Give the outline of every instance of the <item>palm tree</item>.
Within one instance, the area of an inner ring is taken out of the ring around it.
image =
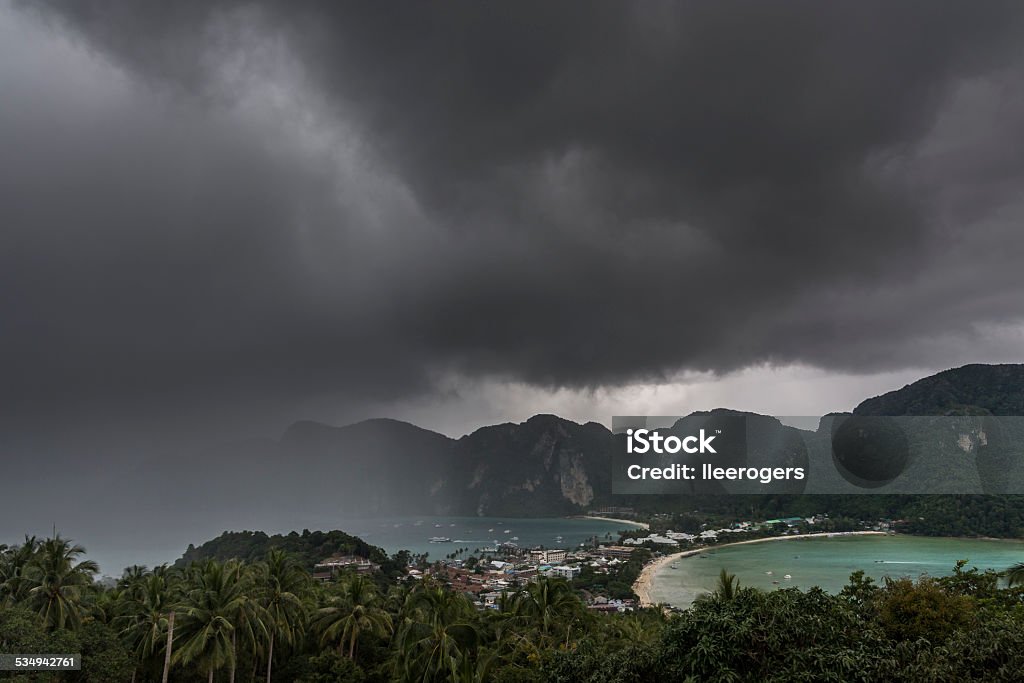
[[[268,636],[266,682],[270,683],[275,643],[278,637],[287,644],[292,644],[306,616],[302,597],[308,593],[309,585],[309,575],[285,553],[278,549],[273,549],[267,555],[265,562],[260,568],[261,598],[266,617],[266,628]]]
[[[401,619],[407,611],[410,604],[410,598],[412,591],[408,584],[402,583],[390,587],[384,599],[384,607],[390,613],[397,615]]]
[[[215,671],[235,662],[234,635],[235,625],[231,622],[239,613],[247,599],[237,578],[234,563],[222,563],[211,560],[191,568],[188,578],[190,587],[185,596],[182,619],[178,634],[182,643],[174,654],[173,660],[188,664],[194,662],[207,673],[208,680],[212,683]]]
[[[489,662],[479,670],[474,666],[482,639],[475,623],[475,610],[464,597],[438,586],[423,584],[410,594],[403,623],[395,642],[395,654],[392,660],[392,673],[396,679],[407,681],[420,681],[444,678],[452,680],[470,680],[478,674],[486,674]]]
[[[90,560],[78,560],[85,552],[84,548],[56,535],[42,543],[25,571],[28,598],[30,606],[38,611],[48,629],[77,628],[81,623],[82,616],[80,607],[84,588],[91,585],[93,577],[99,570],[98,564]]]
[[[28,587],[25,572],[30,565],[37,551],[39,544],[35,536],[26,536],[24,542],[21,546],[7,547],[0,554],[0,607],[20,602],[26,599]]]
[[[458,680],[476,659],[476,654],[481,642],[480,634],[474,623],[466,622],[446,624],[442,622],[432,623],[415,623],[404,640],[405,646],[401,652],[406,667],[404,674],[412,680],[432,680],[443,677]]]
[[[512,614],[537,627],[543,636],[551,636],[557,626],[571,626],[575,619],[581,616],[581,603],[574,594],[571,587],[565,580],[540,577],[522,592],[513,597],[511,607]]]
[[[161,683],[168,683],[169,673],[172,662],[172,654],[174,638],[174,625],[176,612],[173,606],[168,614],[167,625],[167,635],[165,649],[165,655]]]
[[[481,650],[474,656],[463,656],[459,661],[457,673],[453,674],[451,678],[455,683],[482,683],[491,680],[491,672],[493,668],[499,661],[498,653],[492,650]]]
[[[718,597],[726,601],[730,601],[735,597],[739,587],[739,582],[736,576],[728,573],[723,567],[720,572],[717,587],[715,592]]]
[[[374,584],[362,575],[355,575],[342,582],[338,589],[338,594],[329,597],[327,606],[318,611],[317,626],[322,634],[321,643],[336,641],[339,652],[343,651],[347,645],[347,657],[354,660],[357,641],[362,633],[372,633],[382,636],[390,634],[393,626],[390,615],[380,607],[380,599]]]
[[[1013,565],[1004,572],[1004,576],[1006,576],[1008,585],[1009,587],[1024,584],[1024,562]]]
[[[102,588],[91,594],[91,600],[85,606],[85,610],[92,621],[112,626],[123,606],[124,597],[122,589],[116,588]]]
[[[174,637],[174,631],[177,603],[172,601],[169,605],[169,610],[167,614],[167,634],[161,683],[168,683],[170,670],[172,663],[172,656]],[[164,564],[153,568],[153,575],[164,577],[174,601],[181,597],[183,578],[180,573]]]
[[[145,565],[132,565],[124,569],[121,577],[117,583],[117,587],[122,589],[133,586],[152,573]]]
[[[659,640],[665,623],[665,613],[661,610],[652,609],[615,616],[606,624],[607,634],[612,638],[628,643],[649,643]]]
[[[241,634],[244,639],[243,645],[254,649],[266,634],[265,615],[262,607],[255,597],[255,573],[251,565],[240,562],[233,562],[229,565],[238,590],[242,596],[229,615],[233,626],[231,637],[232,649],[229,678],[230,683],[235,682],[238,653],[238,635]]]
[[[114,622],[134,653],[136,661],[142,664],[145,669],[148,662],[150,668],[156,668],[155,657],[162,647],[166,649],[164,660],[170,651],[169,633],[172,640],[171,624],[176,588],[173,575],[166,572],[147,572],[141,575],[129,568],[119,583],[122,588],[121,608]]]

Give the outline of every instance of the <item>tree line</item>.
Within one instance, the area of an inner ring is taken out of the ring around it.
[[[429,579],[401,581],[385,587],[368,574],[346,573],[327,583],[316,582],[302,564],[280,548],[271,548],[263,558],[246,560],[205,558],[177,567],[131,567],[111,586],[96,581],[97,568],[81,546],[57,536],[0,549],[0,653],[82,653],[83,671],[52,674],[0,673],[0,679],[26,681],[285,681],[303,683],[395,681],[621,683],[654,680],[737,681],[847,680],[854,681],[1024,681],[1024,589],[1014,584],[1024,580],[1024,566],[1003,576],[958,564],[948,578],[889,579],[878,584],[857,571],[837,596],[815,588],[764,592],[742,586],[723,569],[718,589],[678,613],[652,608],[624,614],[599,614],[587,609],[570,583],[545,577],[501,594],[494,609],[480,610],[466,596]]]
[[[429,579],[398,582],[384,589],[371,575],[350,573],[325,583],[315,581],[302,563],[281,549],[272,547],[260,561],[201,559],[179,567],[129,567],[115,585],[105,586],[94,580],[99,570],[80,546],[58,536],[43,540],[28,537],[21,545],[0,549],[0,652],[82,652],[83,671],[28,675],[0,674],[0,679],[91,681],[297,681],[303,683],[346,681],[460,681],[515,680],[535,670],[550,652],[575,649],[584,637],[624,643],[629,636],[656,633],[664,618],[657,609],[615,620],[590,613],[567,581],[544,578],[501,596],[496,609],[481,611],[465,596]]]

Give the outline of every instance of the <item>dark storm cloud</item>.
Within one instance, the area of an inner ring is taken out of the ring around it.
[[[140,403],[331,392],[380,399],[422,390],[436,374],[450,372],[570,386],[612,384],[684,369],[728,370],[763,362],[796,362],[857,371],[946,362],[951,347],[975,344],[978,329],[1020,321],[1019,230],[1022,163],[1006,150],[1021,139],[1022,9],[1018,3],[604,3],[290,4],[124,2],[23,3],[21,13],[54,33],[81,41],[138,82],[118,86],[100,106],[87,96],[45,99],[38,92],[63,92],[60,72],[21,72],[20,100],[0,110],[3,237],[4,395],[37,409],[123,399]]]

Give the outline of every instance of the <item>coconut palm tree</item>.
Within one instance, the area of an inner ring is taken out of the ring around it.
[[[284,552],[278,549],[273,549],[268,553],[265,562],[260,566],[259,579],[262,605],[266,616],[266,629],[268,641],[267,653],[266,682],[270,683],[275,644],[278,639],[287,644],[293,644],[307,616],[302,598],[309,592],[309,575]]]
[[[621,615],[617,615],[605,624],[606,634],[612,638],[628,643],[650,643],[659,640],[665,623],[665,613],[661,610],[644,610]]]
[[[90,620],[107,625],[112,625],[123,607],[124,599],[123,590],[116,588],[99,589],[86,595],[92,599],[84,604],[85,611],[89,616]]]
[[[574,620],[581,617],[581,604],[569,585],[565,580],[540,577],[523,591],[514,596],[511,602],[511,610],[513,615],[537,628],[543,636],[550,636],[557,630],[561,632],[562,628],[571,626]]]
[[[48,629],[77,628],[81,623],[82,617],[81,602],[84,589],[91,585],[94,575],[98,573],[100,567],[92,560],[78,560],[85,552],[84,548],[56,535],[43,541],[24,572],[29,605],[39,613]]]
[[[717,587],[715,593],[721,599],[727,601],[731,601],[736,595],[739,589],[739,582],[737,578],[734,574],[730,574],[723,568],[720,572]]]
[[[168,614],[167,623],[167,635],[165,649],[165,653],[161,683],[168,683],[169,673],[172,663],[172,656],[174,637],[174,627],[176,612],[173,606]]]
[[[433,680],[441,678],[459,679],[474,660],[481,643],[480,632],[472,622],[450,623],[437,622],[432,624],[428,623],[415,623],[403,640],[404,646],[400,651],[404,667],[403,673],[405,678],[411,680]]]
[[[225,666],[234,664],[236,655],[233,636],[235,629],[233,621],[241,611],[247,599],[242,585],[237,579],[234,562],[222,563],[211,560],[192,567],[188,573],[188,589],[184,597],[179,634],[181,644],[174,653],[173,660],[187,664],[195,663],[208,675],[208,680],[212,683],[215,672]]]
[[[390,587],[384,599],[384,607],[391,613],[398,615],[405,609],[413,590],[407,583],[400,583]]]
[[[498,653],[492,650],[481,649],[475,656],[463,656],[459,662],[457,672],[450,677],[456,683],[482,683],[491,680],[491,672],[500,660]]]
[[[167,637],[170,630],[170,616],[175,606],[176,584],[174,575],[168,572],[147,572],[141,575],[130,568],[120,582],[122,599],[118,616],[113,621],[134,653],[136,661],[142,664],[143,668],[156,669],[158,662],[156,658],[161,651],[170,648]]]
[[[231,635],[232,649],[232,658],[229,664],[229,682],[235,683],[239,646],[239,637],[241,637],[243,646],[255,651],[258,644],[263,641],[266,635],[265,613],[262,606],[255,597],[256,587],[256,573],[251,565],[240,562],[233,562],[229,564],[237,589],[242,596],[229,616],[234,627]]]
[[[1008,586],[1012,587],[1019,585],[1024,584],[1024,562],[1015,564],[1009,568],[1003,573],[1007,580]]]
[[[176,610],[179,608],[185,584],[183,575],[175,569],[164,564],[156,566],[152,571],[152,575],[164,578],[171,598],[168,602],[168,611],[166,617],[166,640],[164,650],[164,659],[161,683],[168,683],[170,670],[172,663]]]
[[[476,623],[474,607],[463,596],[447,590],[442,587],[426,584],[420,586],[410,594],[407,613],[395,641],[392,674],[394,678],[404,681],[420,681],[442,679],[461,680],[485,673],[490,664],[478,670],[475,666],[482,638]]]
[[[347,650],[347,656],[351,659],[355,658],[356,646],[360,635],[364,633],[372,633],[382,636],[390,635],[393,626],[391,616],[381,608],[379,595],[374,584],[363,575],[355,575],[345,580],[338,586],[336,594],[328,597],[326,606],[320,609],[316,621],[316,626],[321,631],[321,643],[336,642],[339,652]]]
[[[152,573],[145,565],[132,565],[125,568],[120,579],[117,582],[117,587],[122,589],[136,585],[140,581],[148,576]]]
[[[25,536],[25,542],[20,546],[6,547],[0,554],[0,607],[20,602],[27,598],[28,583],[25,576],[26,569],[30,566],[39,546],[39,541],[33,536]]]

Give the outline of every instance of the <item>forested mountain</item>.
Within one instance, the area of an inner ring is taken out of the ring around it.
[[[482,428],[454,442],[457,468],[452,474],[449,487],[456,508],[464,513],[484,515],[519,515],[528,510],[542,510],[546,514],[569,514],[585,510],[594,505],[608,503],[611,489],[612,459],[616,439],[605,426],[592,422],[582,425],[551,415],[536,415],[520,425],[510,423]]]
[[[360,538],[338,530],[330,531],[304,531],[300,533],[294,531],[287,534],[269,535],[261,531],[226,532],[196,547],[190,544],[184,554],[174,565],[181,567],[205,560],[227,561],[232,560],[241,560],[251,563],[263,561],[272,550],[284,551],[306,570],[312,570],[315,564],[324,558],[336,555],[352,555],[365,558],[379,564],[387,561],[388,556],[381,548],[371,545]]]
[[[962,415],[1024,416],[1024,364],[989,365],[972,364],[938,373],[891,392],[864,401],[854,409],[855,415],[911,416]]]
[[[396,515],[430,512],[442,514],[452,509],[448,489],[452,471],[457,470],[453,441],[446,436],[399,421],[384,419],[374,419],[343,427],[332,427],[313,422],[300,422],[291,426],[280,440],[283,461],[288,464],[279,479],[294,493],[299,493],[310,508],[339,513],[345,516]]]
[[[607,502],[611,487],[611,456],[615,439],[609,430],[598,423],[579,424],[550,415],[538,415],[523,423],[487,426],[457,440],[395,420],[373,420],[339,428],[308,422],[297,423],[288,429],[278,446],[286,466],[275,478],[277,484],[300,490],[310,508],[333,510],[344,516],[417,514],[520,515],[527,509],[533,514],[570,514],[585,510],[598,502]]]
[[[580,424],[551,415],[537,415],[522,423],[485,426],[457,440],[396,420],[377,419],[338,428],[307,421],[293,424],[279,440],[229,444],[203,454],[211,488],[210,505],[229,504],[238,512],[251,508],[289,510],[298,507],[311,527],[323,520],[357,516],[425,514],[484,515],[557,515],[578,513],[603,505],[630,505],[643,509],[694,509],[707,496],[721,495],[725,490],[693,490],[698,497],[612,496],[612,459],[624,439],[597,422]],[[853,417],[955,415],[964,419],[963,433],[935,436],[926,431],[910,433],[910,466],[921,468],[933,460],[941,466],[922,469],[920,477],[933,477],[950,490],[998,491],[1013,479],[1007,473],[1013,469],[1021,436],[1016,424],[986,422],[987,416],[1024,414],[1024,365],[971,365],[937,374],[896,391],[862,402],[853,413]],[[784,426],[773,418],[721,409],[689,415],[663,431],[684,434],[703,425],[709,428],[735,414],[747,418],[749,466],[777,463],[809,466],[813,483],[845,486],[832,464],[830,444],[833,426],[850,415],[826,416],[815,433]],[[941,463],[963,461],[963,439],[977,441],[982,430],[992,446],[1001,438],[999,454],[977,442],[978,474],[968,468],[954,478]],[[783,495],[814,491],[790,481],[771,490],[768,497],[750,497],[743,506],[756,508],[768,500],[789,500]],[[233,486],[215,487],[217,463],[248,459],[253,464],[232,469]],[[894,484],[878,493],[914,493]],[[172,481],[184,470],[177,466],[165,476]],[[193,479],[182,484],[203,486]]]

